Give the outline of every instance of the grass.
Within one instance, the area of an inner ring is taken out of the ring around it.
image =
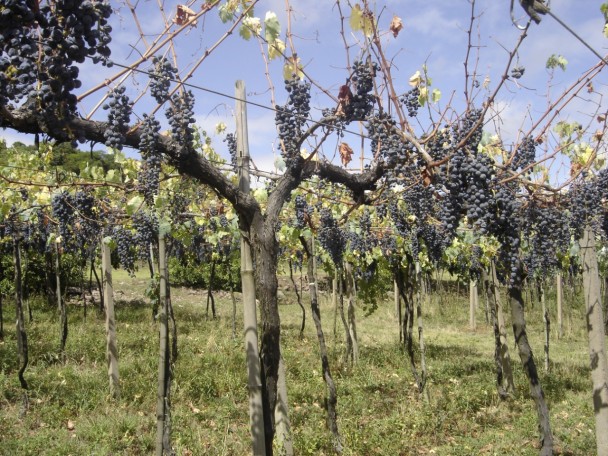
[[[431,404],[420,399],[398,340],[398,328],[389,295],[374,314],[365,318],[359,310],[360,363],[353,368],[340,364],[343,347],[340,321],[336,336],[333,332],[334,313],[326,293],[322,298],[322,317],[338,392],[339,427],[345,443],[345,455],[505,455],[532,455],[538,453],[536,412],[515,350],[509,338],[517,388],[517,397],[502,403],[494,387],[493,342],[490,326],[485,325],[482,308],[478,313],[478,330],[468,330],[468,297],[451,292],[440,301],[436,296],[426,310],[425,333]],[[151,310],[142,299],[147,280],[115,273],[117,331],[120,357],[121,399],[114,401],[108,395],[103,318],[90,308],[85,322],[81,305],[70,304],[66,363],[57,362],[56,354],[59,344],[59,316],[44,303],[33,302],[34,321],[27,324],[31,360],[25,374],[30,386],[30,409],[20,419],[21,393],[19,386],[12,303],[4,302],[5,338],[0,347],[0,455],[146,455],[154,452],[156,421],[155,415],[158,343],[157,325],[151,321]],[[172,388],[172,438],[177,455],[241,455],[250,454],[245,363],[242,339],[232,339],[231,302],[227,294],[217,293],[218,319],[206,318],[204,293],[186,289],[173,289],[172,294],[178,328],[179,353]],[[552,334],[552,369],[549,374],[542,372],[543,329],[539,306],[528,308],[529,334],[549,404],[557,454],[586,455],[595,453],[594,423],[582,301],[570,299],[565,337],[558,341]],[[300,311],[290,290],[283,290],[280,309],[282,320],[282,347],[286,364],[290,412],[296,455],[332,454],[331,440],[325,425],[324,389],[315,330],[308,309],[305,335],[299,338]]]

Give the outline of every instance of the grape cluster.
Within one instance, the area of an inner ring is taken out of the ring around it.
[[[158,232],[159,230],[158,221],[154,215],[149,215],[142,211],[137,211],[132,217],[132,224],[135,229],[135,233],[134,240],[139,250],[139,254],[141,258],[148,258],[150,245],[156,245],[158,238]]]
[[[558,253],[567,251],[570,243],[570,233],[568,227],[568,222],[565,212],[552,205],[540,205],[539,202],[533,200],[526,209],[523,216],[526,222],[523,227],[523,236],[527,243],[527,250],[524,262],[530,275],[536,273],[540,276],[544,276],[559,268]]]
[[[86,57],[90,57],[96,63],[100,61],[108,65],[110,34],[111,28],[107,21],[111,14],[111,7],[107,1],[97,0],[76,1],[72,0],[59,0],[41,3],[31,1],[7,0],[2,2],[0,17],[0,88],[0,102],[19,101],[25,98],[30,99],[43,114],[65,120],[76,113],[76,96],[70,92],[82,85],[78,78],[79,70],[75,63],[82,63]]]
[[[570,188],[567,195],[568,199],[568,207],[570,215],[570,227],[576,239],[580,239],[582,235],[585,226],[589,224],[593,229],[597,231],[601,222],[601,215],[603,211],[602,204],[608,193],[608,172],[605,168],[594,178],[587,178],[587,174],[583,173],[578,181],[573,184]]]
[[[57,221],[59,235],[64,239],[64,245],[68,244],[72,237],[72,230],[74,226],[75,216],[75,205],[73,196],[64,190],[53,195],[51,199],[51,206],[53,218]]]
[[[180,221],[184,219],[184,214],[188,212],[188,208],[189,204],[188,200],[181,191],[176,190],[171,196],[169,201],[169,205],[171,217],[174,223],[178,223]]]
[[[33,211],[33,216],[28,221],[25,230],[23,241],[25,247],[33,251],[41,254],[46,251],[49,232],[49,227],[48,218],[41,208],[38,208]]]
[[[98,236],[101,228],[99,213],[95,205],[95,197],[88,191],[82,190],[75,193],[73,200],[73,206],[75,210],[75,225],[74,227],[76,247],[82,251],[86,249],[96,248]]]
[[[515,154],[513,158],[511,166],[513,170],[522,170],[531,164],[535,163],[536,145],[536,141],[530,136],[526,136],[522,141],[516,150]]]
[[[371,93],[374,87],[374,80],[379,69],[378,63],[369,61],[367,62],[358,61],[353,62],[353,73],[351,80],[355,86],[355,90],[346,111],[348,120],[365,120],[372,111],[375,103],[375,98]]]
[[[420,104],[419,98],[420,94],[420,90],[418,87],[414,87],[414,88],[405,93],[400,99],[400,101],[406,108],[408,112],[409,117],[414,117],[417,115]]]
[[[148,159],[159,154],[158,147],[160,135],[159,134],[161,128],[160,123],[155,117],[144,114],[140,129],[141,129],[139,148],[143,159]]]
[[[305,197],[301,195],[297,195],[295,198],[295,211],[296,219],[294,225],[296,228],[301,229],[305,228],[307,225],[307,217],[311,211],[306,201]]]
[[[476,150],[482,138],[483,128],[483,122],[481,121],[483,112],[481,109],[472,109],[466,113],[466,114],[459,124],[456,124],[453,128],[454,144],[458,144],[462,142],[466,139],[466,145],[465,146],[472,150]]]
[[[396,233],[405,239],[409,239],[410,250],[413,256],[417,258],[424,243],[429,259],[435,262],[439,261],[445,248],[449,243],[444,231],[432,221],[431,217],[436,212],[432,189],[419,183],[408,185],[402,196],[403,205],[402,209],[396,201],[392,201],[389,205],[389,210]]]
[[[409,153],[408,145],[404,143],[401,137],[396,130],[396,122],[387,113],[381,113],[374,116],[369,116],[366,124],[367,134],[371,139],[370,147],[376,157],[385,161],[388,168],[393,169],[393,175],[399,174],[399,170],[395,168],[407,162]]]
[[[103,105],[103,109],[108,111],[108,119],[106,129],[104,132],[105,145],[113,149],[121,150],[126,140],[126,134],[132,110],[131,102],[125,92],[125,86],[120,86],[110,91],[108,97],[108,101]]]
[[[151,207],[154,203],[154,198],[159,194],[160,188],[160,160],[155,155],[142,162],[137,174],[137,189],[143,196],[146,203]]]
[[[521,205],[516,196],[516,186],[512,183],[498,185],[495,189],[495,195],[492,210],[494,217],[488,230],[488,234],[494,235],[500,245],[497,267],[497,272],[501,281],[508,284],[513,284],[519,281],[521,272],[520,261],[520,237],[522,222],[520,211]]]
[[[302,130],[306,123],[310,112],[310,84],[295,77],[285,81],[285,88],[289,95],[287,103],[283,106],[276,105],[275,123],[277,127],[279,138],[281,142],[281,152],[288,168],[295,166],[301,159],[299,147],[299,141],[302,135]]]
[[[227,144],[228,151],[230,155],[231,159],[231,164],[234,170],[236,171],[238,163],[237,160],[237,144],[236,135],[232,133],[228,133],[224,140]]]
[[[191,91],[185,91],[181,94],[175,94],[172,98],[171,106],[166,109],[166,116],[171,127],[172,137],[182,148],[189,148],[192,144],[194,131],[191,125],[195,122],[193,109],[194,107],[194,97]]]
[[[483,253],[481,247],[478,245],[473,245],[471,249],[470,264],[469,272],[471,279],[476,280],[480,280],[482,271],[483,268],[481,263],[482,253]]]
[[[321,245],[328,253],[335,265],[339,268],[341,267],[344,253],[347,241],[343,231],[339,226],[329,210],[324,208],[320,212],[320,226],[318,232],[318,238]]]
[[[116,243],[116,249],[112,253],[116,255],[116,263],[132,276],[135,274],[135,265],[136,255],[133,235],[131,231],[124,228],[123,226],[118,225],[113,227],[111,235]]]
[[[150,88],[151,94],[158,103],[161,104],[165,102],[169,97],[169,91],[172,81],[177,73],[177,69],[164,57],[155,57],[153,59],[154,68],[149,72],[150,78]]]
[[[452,157],[449,162],[441,166],[441,179],[438,183],[445,192],[442,208],[438,214],[446,232],[450,237],[454,236],[462,216],[466,215],[469,223],[480,230],[482,234],[486,233],[493,220],[493,213],[491,209],[493,198],[492,191],[495,173],[491,158],[480,152],[478,148],[482,133],[481,126],[471,130],[480,121],[481,110],[473,110],[466,115],[460,124],[453,127],[451,143],[446,147],[452,151]],[[437,155],[445,154],[445,142],[441,145],[435,143],[430,150]]]
[[[148,116],[144,114],[141,127],[140,144],[140,148],[143,161],[138,171],[137,188],[142,194],[147,204],[152,205],[154,201],[154,197],[160,192],[160,183],[161,157],[158,150],[160,123],[152,116]]]

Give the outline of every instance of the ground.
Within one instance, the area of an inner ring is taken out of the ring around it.
[[[430,400],[429,405],[419,396],[402,350],[390,292],[370,317],[357,310],[361,362],[352,368],[342,364],[343,336],[340,322],[334,325],[334,311],[328,293],[321,293],[322,318],[338,393],[338,422],[347,455],[533,455],[538,453],[536,414],[510,333],[509,343],[516,376],[517,397],[501,402],[495,390],[492,330],[485,322],[481,296],[477,331],[468,330],[468,299],[463,288],[433,295],[424,312]],[[115,270],[116,311],[121,397],[117,400],[110,399],[105,358],[104,318],[89,306],[86,321],[82,304],[69,304],[69,331],[66,363],[58,362],[59,316],[43,302],[32,301],[34,321],[27,324],[30,364],[25,373],[29,386],[29,410],[21,417],[21,392],[18,381],[13,301],[5,298],[4,313],[5,338],[0,344],[0,455],[146,455],[154,452],[156,424],[155,416],[158,363],[158,328],[143,294],[148,282],[143,272],[134,278]],[[243,455],[250,454],[245,363],[241,315],[237,315],[237,338],[232,338],[232,302],[228,293],[216,293],[218,319],[206,315],[206,292],[174,287],[172,294],[178,331],[178,355],[172,387],[172,438],[177,455]],[[557,454],[584,455],[595,454],[594,424],[582,298],[568,293],[564,338],[558,339],[553,331],[551,339],[551,372],[542,371],[543,331],[539,305],[527,307],[530,338],[551,412]],[[282,286],[280,309],[282,321],[282,347],[286,364],[290,414],[296,454],[332,454],[331,438],[325,424],[324,389],[317,340],[306,293],[307,324],[303,337],[299,333],[301,314],[293,293]],[[552,294],[548,292],[548,305],[555,308]]]

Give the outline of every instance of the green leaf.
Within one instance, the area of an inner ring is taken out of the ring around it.
[[[568,62],[562,55],[558,55],[552,54],[548,59],[546,63],[546,68],[549,69],[554,69],[558,67],[564,71],[566,70],[566,65],[567,67]]]
[[[428,88],[426,87],[420,87],[419,91],[420,93],[418,99],[420,106],[425,106],[425,105],[428,100]]]
[[[242,24],[239,30],[239,34],[243,39],[247,40],[247,41],[251,39],[252,35],[251,30],[249,27],[244,24]]]
[[[131,215],[137,211],[141,206],[143,202],[143,197],[138,195],[130,199],[127,203],[126,207],[126,211],[128,215]]]
[[[165,219],[162,219],[159,223],[159,236],[164,236],[171,233],[171,222]]]
[[[441,92],[439,89],[435,89],[432,91],[431,98],[432,102],[435,103],[439,102],[439,101],[441,98]]]
[[[226,2],[226,3],[220,6],[218,10],[219,15],[220,19],[223,23],[227,23],[229,21],[233,18],[234,10],[234,8],[232,4],[231,6],[231,2]]]
[[[265,29],[265,39],[270,43],[274,43],[280,35],[280,24],[277,17],[276,13],[271,11],[267,11],[264,21]]]

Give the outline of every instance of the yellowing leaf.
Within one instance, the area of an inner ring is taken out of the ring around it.
[[[375,22],[373,16],[371,12],[366,10],[362,10],[359,4],[357,4],[352,8],[349,23],[353,31],[362,31],[367,37],[373,35]]]
[[[302,66],[298,57],[293,57],[286,61],[283,68],[283,76],[285,80],[289,80],[295,77],[301,79],[305,76],[302,70]]]
[[[215,129],[216,134],[220,134],[224,133],[227,128],[226,124],[224,122],[220,122],[216,124]]]
[[[281,40],[277,38],[271,45],[269,42],[268,49],[269,59],[272,60],[279,57],[282,57],[285,50],[285,43]]]
[[[356,32],[363,30],[363,12],[357,3],[351,10],[351,16],[349,22],[352,30]]]
[[[422,79],[421,73],[419,70],[410,77],[408,84],[413,87],[418,87],[421,85]]]
[[[420,93],[418,99],[420,106],[424,106],[428,100],[428,88],[426,87],[420,87],[419,91]]]
[[[256,17],[247,17],[243,19],[243,25],[241,31],[241,36],[243,36],[243,28],[247,29],[249,36],[253,35],[258,36],[260,35],[262,27],[260,18]],[[248,37],[244,39],[249,39]]]

